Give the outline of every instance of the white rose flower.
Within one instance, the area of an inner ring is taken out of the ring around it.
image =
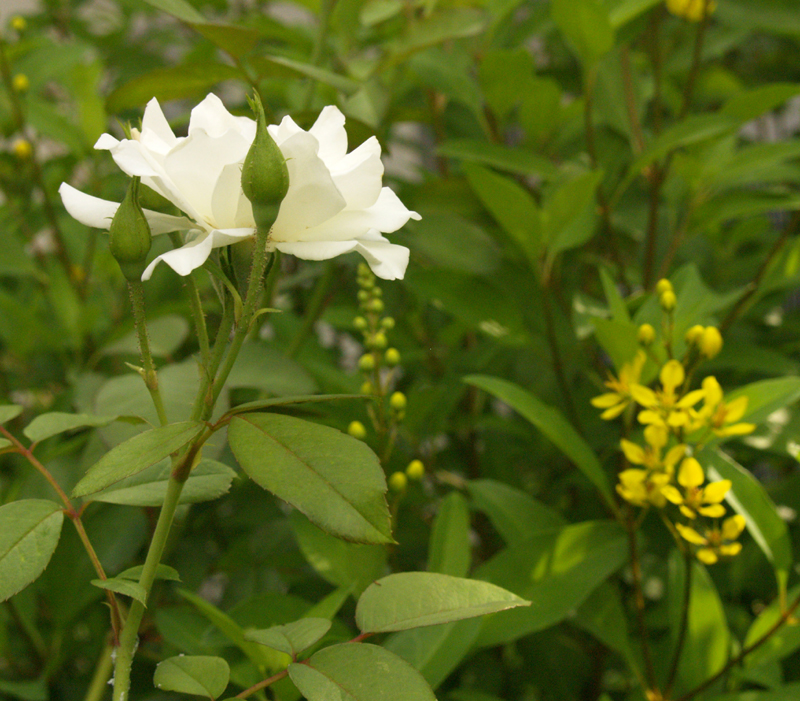
[[[419,214],[407,209],[391,189],[382,186],[383,168],[378,140],[373,136],[348,154],[344,115],[334,106],[325,107],[313,127],[306,133],[287,115],[280,125],[268,128],[286,159],[290,179],[288,191],[269,236],[268,247],[309,260],[325,260],[354,250],[362,254],[378,278],[401,279],[408,264],[409,250],[391,243],[380,234],[394,232]],[[144,209],[154,235],[187,229],[185,245],[154,258],[141,277],[146,281],[161,260],[182,276],[203,265],[213,248],[229,245],[255,234],[255,225],[251,205],[241,190],[241,167],[255,135],[256,123],[249,118],[232,116],[212,93],[192,110],[187,137],[175,137],[155,98],[145,108],[141,132],[132,129],[132,138],[120,141],[107,133],[101,136],[94,148],[109,150],[117,165],[129,176],[141,176],[142,182],[177,206],[187,216],[171,216]],[[63,182],[59,191],[68,213],[86,226],[107,229],[119,203],[91,197]]]

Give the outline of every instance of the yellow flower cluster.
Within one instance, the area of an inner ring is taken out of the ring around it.
[[[685,334],[687,349],[681,361],[671,357],[671,326],[677,299],[669,280],[661,280],[656,289],[660,306],[666,318],[665,328],[669,330],[663,341],[663,351],[652,348],[656,340],[655,328],[644,323],[636,334],[641,348],[631,361],[624,364],[617,377],[611,376],[604,384],[610,391],[593,398],[591,403],[602,411],[601,419],[612,420],[624,414],[627,427],[635,417],[643,427],[643,444],[623,438],[619,446],[630,466],[619,473],[616,489],[621,498],[632,505],[643,508],[654,507],[660,510],[683,547],[694,547],[699,560],[707,564],[716,563],[720,557],[736,555],[742,548],[737,539],[745,527],[744,517],[737,515],[725,518],[727,512],[723,502],[732,486],[729,480],[707,481],[703,467],[693,454],[711,436],[724,437],[748,434],[756,428],[754,424],[740,422],[747,410],[748,398],[743,396],[727,401],[715,376],[705,376],[697,389],[690,389],[692,377],[699,362],[718,355],[723,343],[719,329],[712,327],[694,326]],[[661,366],[655,388],[642,384],[643,369],[649,357]]]
[[[698,22],[704,19],[706,15],[710,16],[715,10],[717,5],[716,0],[667,0],[666,4],[669,11],[673,14],[693,22]]]

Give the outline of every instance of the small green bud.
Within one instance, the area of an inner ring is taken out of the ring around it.
[[[367,339],[367,344],[370,349],[374,349],[381,350],[385,348],[388,344],[388,340],[386,336],[383,332],[379,332]]]
[[[365,395],[369,395],[373,394],[373,386],[371,382],[365,381],[360,388],[360,393]]]
[[[395,319],[392,317],[385,317],[380,322],[382,327],[386,330],[392,330],[395,326]]]
[[[392,367],[399,365],[401,361],[401,356],[399,352],[396,348],[390,348],[385,351],[384,359],[387,366]]]
[[[420,460],[416,459],[412,460],[406,468],[405,472],[408,478],[412,480],[419,480],[424,476],[425,472],[424,464]]]
[[[381,313],[384,309],[384,305],[381,299],[371,299],[367,304],[367,310],[371,312],[377,313]]]
[[[244,193],[251,203],[256,224],[260,228],[269,229],[275,221],[280,204],[288,191],[289,183],[289,175],[284,156],[268,131],[263,107],[258,93],[254,92],[253,98],[248,100],[252,109],[256,116],[257,125],[255,138],[245,158],[242,168],[241,185]]]
[[[360,261],[357,266],[357,276],[365,277],[371,274],[371,270],[366,262]]]
[[[656,335],[655,329],[652,325],[645,323],[640,326],[637,332],[637,339],[640,344],[644,346],[650,346],[655,341]]]
[[[393,393],[390,398],[389,403],[392,409],[396,411],[401,411],[405,409],[407,405],[407,398],[403,393],[398,391]]]
[[[364,372],[368,372],[372,371],[375,367],[375,358],[370,352],[361,356],[358,362],[358,366],[360,370]]]
[[[369,292],[365,290],[359,290],[357,294],[357,298],[359,302],[367,302],[370,298]]]
[[[350,436],[359,440],[364,440],[367,434],[365,426],[359,421],[352,421],[348,427],[347,432]]]
[[[370,276],[361,277],[360,275],[357,282],[360,287],[365,290],[372,290],[375,286],[375,280],[374,276],[370,275]]]
[[[370,290],[371,295],[374,297],[381,297],[383,293],[381,288],[376,286]]]
[[[140,177],[133,177],[130,182],[128,190],[109,227],[110,251],[119,264],[124,276],[130,281],[139,280],[146,266],[145,261],[151,246],[151,231],[138,200],[138,192],[140,181]]]
[[[368,323],[366,319],[362,316],[358,316],[353,319],[353,324],[356,329],[362,331],[367,329]]]
[[[395,492],[402,492],[406,489],[408,481],[407,475],[399,471],[394,473],[389,477],[388,484],[391,490]]]

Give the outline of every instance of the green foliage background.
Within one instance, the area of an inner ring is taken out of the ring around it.
[[[202,0],[44,1],[23,32],[4,27],[0,159],[0,392],[25,411],[6,425],[16,434],[45,411],[156,418],[143,384],[124,364],[139,361],[123,280],[100,231],[89,231],[66,215],[55,193],[63,180],[104,199],[121,200],[126,179],[93,143],[118,120],[136,123],[146,102],[156,95],[179,134],[193,105],[214,90],[234,113],[246,114],[245,91],[258,88],[272,122],[287,113],[307,129],[323,105],[337,104],[346,115],[351,148],[374,133],[388,152],[387,182],[421,218],[390,238],[412,249],[405,280],[382,284],[386,312],[397,320],[389,341],[403,356],[396,386],[409,400],[386,474],[422,459],[427,475],[390,496],[397,546],[353,545],[331,538],[245,478],[218,500],[185,507],[166,560],[183,583],[161,582],[149,606],[134,674],[135,700],[169,698],[151,686],[156,663],[178,653],[225,657],[237,693],[286,661],[241,638],[242,629],[288,623],[306,614],[334,619],[327,643],[354,637],[354,597],[385,573],[422,570],[486,580],[533,601],[531,608],[381,636],[378,641],[420,670],[440,698],[454,701],[642,699],[641,659],[626,535],[612,520],[619,436],[589,404],[609,372],[634,356],[638,324],[659,322],[658,304],[649,293],[659,276],[670,277],[677,293],[676,340],[693,324],[717,324],[726,334],[723,352],[706,365],[728,391],[747,384],[757,433],[708,458],[755,516],[741,556],[694,575],[688,639],[674,698],[693,690],[768,628],[779,616],[778,587],[796,596],[799,419],[798,290],[800,284],[798,100],[800,93],[800,18],[793,0],[721,0],[708,22],[692,23],[671,14],[659,0],[333,0],[285,2]],[[232,373],[222,406],[285,395],[358,394],[355,257],[314,264],[286,257],[271,301],[283,312],[270,315]],[[44,576],[0,607],[0,697],[33,701],[90,699],[109,623],[102,592],[75,532],[66,527]],[[182,280],[162,266],[146,286],[151,335],[171,421],[183,419],[198,381]],[[679,624],[683,563],[656,516],[641,525],[645,622],[659,677],[665,677]],[[789,625],[700,696],[721,701],[789,701],[800,689],[800,627]],[[107,497],[90,503],[83,518],[104,566],[113,575],[141,562],[159,501],[124,506]],[[140,425],[85,423],[41,439],[36,453],[68,492],[108,449],[142,430]],[[0,456],[0,501],[53,498],[50,488],[18,455]],[[355,419],[369,425],[366,404],[352,400],[306,406],[301,416],[343,430]],[[205,452],[220,469],[239,469],[228,448]],[[9,90],[18,73],[30,79],[19,109]],[[284,679],[269,692],[289,701],[299,693]],[[14,142],[23,137],[34,146],[33,157],[22,157]],[[215,293],[208,279],[201,295],[213,311]],[[382,446],[371,429],[366,440],[377,451]]]

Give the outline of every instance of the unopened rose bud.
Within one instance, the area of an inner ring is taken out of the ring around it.
[[[387,366],[394,367],[398,365],[401,361],[401,356],[399,352],[396,348],[390,348],[385,351],[384,360]]]
[[[702,336],[705,328],[701,325],[695,325],[688,329],[685,335],[685,340],[687,344],[692,345],[696,345],[699,341]]]
[[[18,74],[13,77],[12,82],[12,86],[15,92],[20,93],[28,92],[27,91],[30,87],[30,81],[28,77],[24,74]]]
[[[31,158],[33,152],[33,148],[30,142],[25,139],[20,138],[15,140],[12,145],[12,149],[16,157],[22,160],[27,160]]]
[[[241,181],[242,190],[251,203],[256,224],[260,228],[269,229],[276,219],[279,207],[288,190],[289,184],[289,175],[284,156],[268,131],[262,103],[257,93],[254,93],[253,99],[248,101],[257,118],[256,135],[243,163]]]
[[[408,479],[405,473],[399,471],[394,473],[389,477],[388,484],[391,490],[395,492],[404,492],[407,486]]]
[[[640,344],[645,346],[649,346],[655,341],[656,335],[654,327],[649,324],[642,324],[639,328],[637,334],[637,339]]]
[[[405,395],[401,392],[394,392],[391,396],[389,402],[391,408],[397,411],[401,411],[405,409],[407,405],[407,399]]]
[[[663,278],[658,281],[656,287],[656,291],[657,295],[661,296],[667,291],[673,291],[672,285],[668,279]]]
[[[151,231],[138,200],[139,177],[132,177],[126,195],[113,218],[109,227],[110,251],[119,264],[124,276],[130,281],[139,280],[146,266],[145,261],[151,246]]]
[[[350,436],[359,440],[364,440],[367,434],[365,426],[359,421],[352,421],[349,425],[347,431]]]
[[[698,345],[702,354],[708,359],[715,357],[721,350],[723,344],[723,340],[720,332],[716,327],[710,326],[704,329],[702,336],[699,340]]]
[[[662,294],[660,295],[659,302],[662,309],[667,312],[672,312],[675,308],[677,303],[677,299],[675,293],[671,290],[667,290]]]
[[[416,459],[410,462],[405,471],[408,478],[412,480],[419,480],[424,476],[425,472],[424,464],[420,460]]]

